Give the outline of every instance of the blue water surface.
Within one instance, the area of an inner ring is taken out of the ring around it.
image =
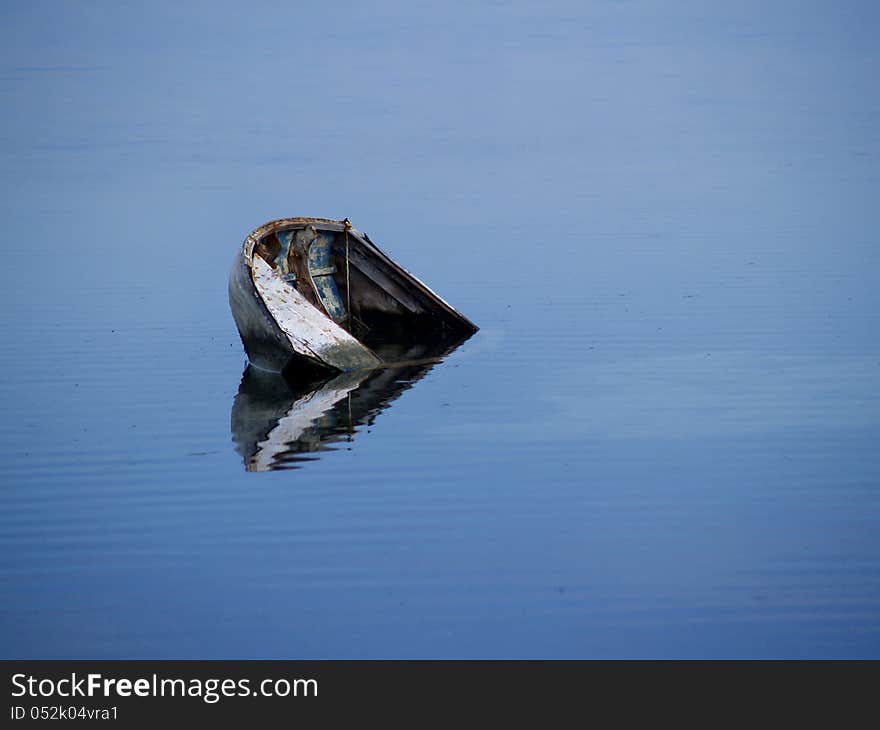
[[[0,10],[0,209],[3,221],[0,512],[0,655],[7,658],[325,658],[880,657],[880,53],[877,5],[869,2],[641,2],[123,3],[7,2]],[[243,237],[266,220],[291,215],[346,217],[482,327],[478,333],[350,432],[282,471],[248,472],[231,424],[246,361],[226,300],[226,272]]]

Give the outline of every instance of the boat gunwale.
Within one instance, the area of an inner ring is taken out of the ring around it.
[[[305,217],[292,217],[272,220],[255,229],[245,238],[243,246],[246,259],[250,265],[253,253],[253,247],[261,240],[270,234],[285,230],[294,230],[313,225],[318,229],[339,232],[346,230],[345,222],[332,219]],[[349,228],[350,232],[355,232],[353,228]]]

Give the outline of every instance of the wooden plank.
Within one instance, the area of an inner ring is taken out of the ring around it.
[[[308,302],[301,293],[281,279],[279,275],[259,257],[252,258],[252,269],[255,286],[271,315],[296,352],[306,357],[317,359],[336,369],[344,371],[375,367],[382,362],[366,347]]]
[[[365,276],[372,281],[381,289],[391,296],[412,313],[416,314],[424,312],[425,308],[418,298],[401,286],[391,274],[369,259],[357,246],[350,248],[350,264],[355,267]]]
[[[459,312],[423,282],[410,272],[398,264],[386,253],[363,233],[355,229],[350,229],[349,234],[364,250],[364,258],[368,259],[370,254],[375,261],[393,271],[398,280],[405,284],[395,285],[397,289],[403,291],[403,285],[411,287],[415,291],[409,297],[411,301],[419,301],[419,309],[414,311],[422,312],[431,309],[443,311],[475,333],[479,328],[465,316]],[[359,246],[355,246],[353,250],[357,250]]]

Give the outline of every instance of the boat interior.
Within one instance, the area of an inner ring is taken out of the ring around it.
[[[415,343],[461,342],[477,329],[405,271],[381,254],[361,242],[360,237],[346,230],[329,230],[311,224],[283,230],[269,231],[255,242],[253,252],[274,270],[277,275],[323,313],[376,353],[384,361],[394,360],[397,354],[410,350]]]

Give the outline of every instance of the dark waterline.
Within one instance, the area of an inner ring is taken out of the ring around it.
[[[880,657],[880,248],[877,244],[880,146],[878,11],[872,3],[660,3],[638,2],[297,6],[63,4],[35,2],[6,6],[0,31],[4,253],[2,276],[4,457],[0,478],[0,656],[11,658],[164,657]],[[269,219],[295,215],[347,217],[482,329],[435,364],[306,388],[249,374],[226,300],[227,267],[246,233]]]

